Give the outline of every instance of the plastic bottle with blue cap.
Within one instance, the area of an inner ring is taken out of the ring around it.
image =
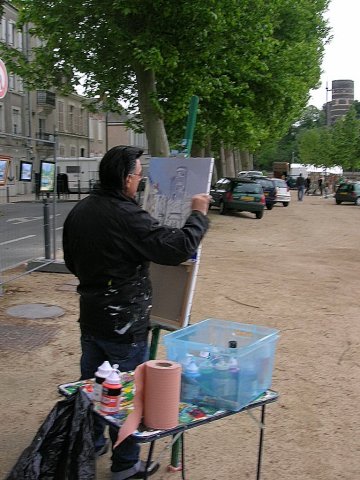
[[[228,348],[231,349],[230,357],[228,362],[229,366],[229,384],[228,399],[237,402],[238,400],[239,375],[240,368],[239,367],[239,362],[237,356],[237,340],[230,340],[228,343]]]
[[[224,399],[228,396],[230,387],[229,384],[230,380],[229,369],[229,365],[227,361],[222,357],[214,366],[213,381],[213,393],[216,397]]]
[[[196,403],[199,397],[200,393],[200,389],[199,376],[200,378],[199,368],[193,358],[188,364],[183,366],[182,374],[181,379],[181,400],[187,403]]]

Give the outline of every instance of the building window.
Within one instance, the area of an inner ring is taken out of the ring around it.
[[[21,134],[21,110],[18,108],[13,107],[12,110],[12,133],[15,134]]]
[[[79,119],[79,134],[81,135],[85,135],[85,110],[84,108],[80,108]]]
[[[42,139],[46,139],[47,140],[45,137],[45,133],[46,123],[45,119],[41,118],[40,117],[38,123],[39,127],[38,134],[38,138]]]
[[[5,120],[4,111],[4,107],[3,103],[0,103],[0,131],[3,132],[5,131]]]
[[[69,105],[68,110],[68,123],[67,128],[68,132],[73,133],[74,133],[74,107],[73,105]]]
[[[80,157],[85,157],[85,149],[86,148],[82,147],[80,149]]]
[[[15,24],[13,21],[9,21],[8,24],[8,39],[7,37],[8,44],[14,46],[15,44],[16,29]]]
[[[60,101],[58,103],[58,125],[59,131],[63,132],[64,130],[64,102]]]
[[[101,121],[98,121],[98,141],[103,141],[105,136],[105,122],[103,120],[99,120]]]
[[[15,89],[15,75],[13,74],[9,74],[8,77],[8,86],[9,90],[14,91]]]
[[[59,144],[59,156],[61,157],[65,157],[65,146],[61,144],[60,146]]]
[[[23,47],[23,35],[21,30],[17,30],[16,37],[16,45],[17,49],[22,51]]]
[[[1,19],[0,30],[0,40],[4,41],[5,43],[6,39],[6,20],[3,16]]]
[[[70,149],[70,156],[72,157],[76,157],[76,148],[75,146],[71,146]]]
[[[92,140],[94,140],[95,136],[95,123],[94,118],[90,118],[89,123],[89,138]]]
[[[23,81],[21,77],[17,76],[16,77],[16,90],[21,93],[23,93],[24,89],[23,88]]]
[[[76,174],[80,173],[80,166],[66,166],[66,173],[71,174]]]

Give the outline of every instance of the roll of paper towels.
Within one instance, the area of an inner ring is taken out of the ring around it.
[[[145,426],[151,429],[169,429],[178,426],[181,379],[181,365],[175,362],[164,360],[150,360],[138,366],[135,371],[135,385],[134,410],[127,418],[120,430],[115,447],[118,445],[138,428],[142,418]]]

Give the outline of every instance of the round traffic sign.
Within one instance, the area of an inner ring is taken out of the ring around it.
[[[8,88],[8,78],[7,71],[5,65],[1,59],[0,60],[0,99],[4,98],[7,92]]]

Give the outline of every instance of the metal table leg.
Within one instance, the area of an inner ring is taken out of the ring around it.
[[[152,460],[153,451],[155,443],[155,440],[154,440],[152,441],[151,441],[149,450],[147,458],[146,463],[145,473],[143,478],[146,480],[148,477],[148,470],[151,464]]]
[[[261,408],[261,420],[260,435],[259,439],[258,456],[257,469],[257,473],[256,480],[260,480],[261,468],[262,457],[263,447],[264,434],[265,424],[265,403]]]
[[[181,456],[182,476],[182,480],[186,480],[185,477],[185,467],[184,463],[185,459],[185,451],[184,442],[185,432],[183,432],[183,433],[181,436]]]

